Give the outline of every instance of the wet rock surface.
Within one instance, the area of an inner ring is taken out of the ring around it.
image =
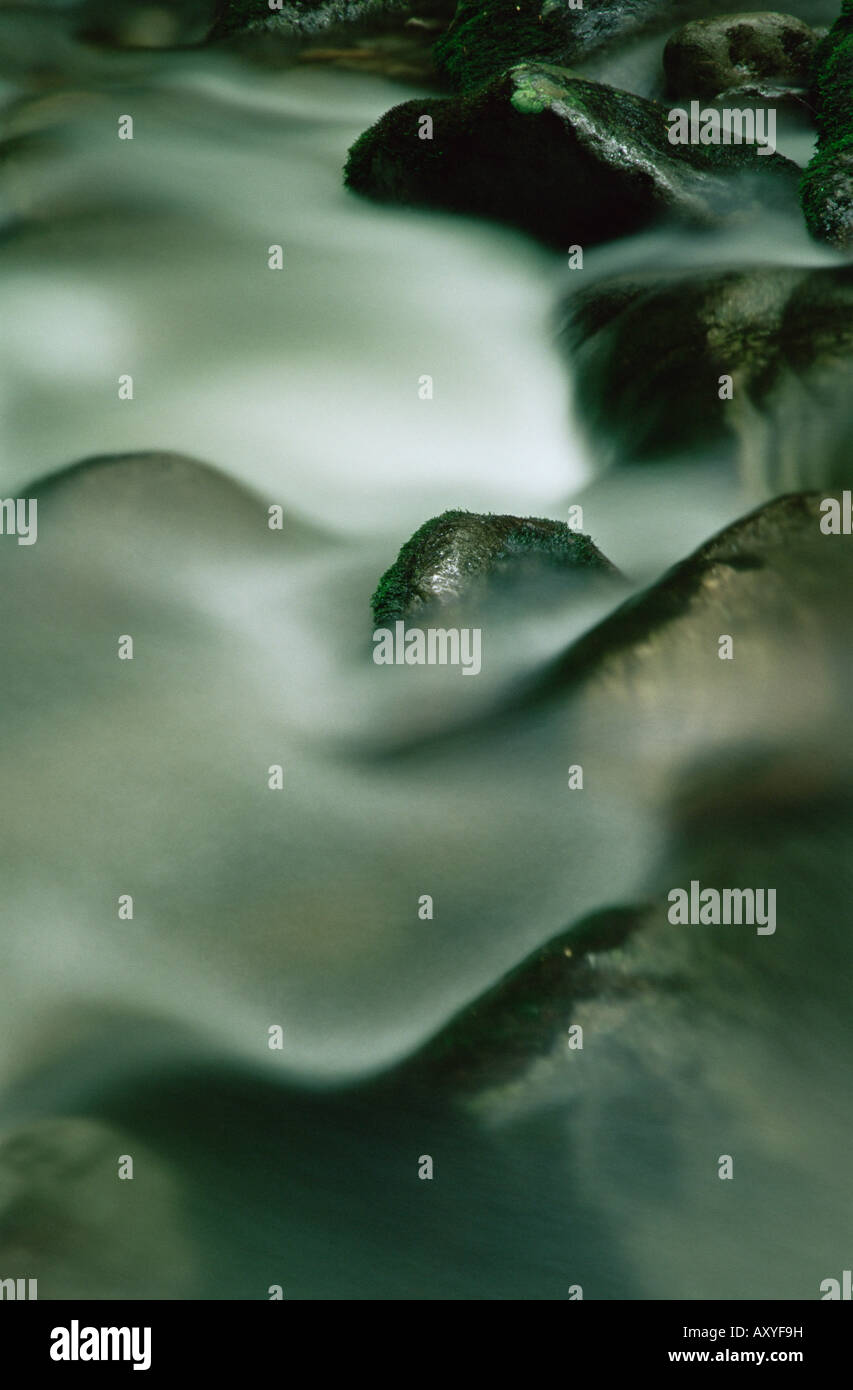
[[[814,237],[842,250],[848,250],[853,243],[853,121],[850,108],[850,94],[853,87],[853,0],[843,0],[841,13],[829,33],[822,41],[815,55],[812,74],[812,99],[815,105],[818,134],[818,147],[803,177],[801,195],[807,227]]]
[[[807,85],[812,61],[818,40],[814,31],[800,19],[788,14],[746,12],[690,22],[669,38],[664,49],[663,66],[669,95],[709,98],[760,79],[775,79],[803,87]]]
[[[847,727],[853,669],[835,655],[852,608],[853,555],[844,535],[825,531],[826,504],[821,492],[782,496],[729,526],[650,587],[630,599],[568,649],[534,687],[534,698],[547,704],[570,699],[576,743],[616,750],[627,739],[631,749],[631,771],[598,762],[598,782],[647,801],[650,814],[669,816],[686,776],[697,770],[737,766],[751,750],[770,762],[796,748],[800,769],[835,763],[834,777],[842,788],[850,770],[846,753],[838,757]],[[775,711],[772,729],[767,726],[768,701]],[[844,495],[834,493],[839,508],[844,509]]]
[[[844,483],[852,476],[842,441],[849,427],[853,358],[850,314],[853,274],[848,267],[810,269],[758,266],[704,275],[618,277],[604,281],[566,301],[561,338],[580,379],[579,408],[595,436],[607,441],[616,457],[638,460],[675,457],[718,440],[737,442],[745,470],[763,472],[776,487]],[[732,377],[732,399],[720,397],[722,376]]]
[[[549,243],[563,247],[592,243],[627,234],[666,216],[699,227],[716,224],[729,215],[746,215],[751,204],[786,206],[795,196],[797,168],[779,155],[757,156],[755,146],[675,145],[669,142],[665,108],[643,98],[573,76],[569,71],[540,64],[521,65],[471,97],[429,102],[418,100],[393,108],[350,149],[344,180],[354,190],[381,200],[469,213],[510,222]],[[418,136],[424,113],[433,121],[432,139]]]
[[[487,6],[476,0],[460,0],[449,30],[436,45],[437,60],[454,83],[464,91],[476,88],[518,62],[535,58],[559,65],[571,65],[608,45],[630,37],[667,28],[689,14],[707,12],[708,8],[726,10],[724,0],[709,6],[675,0],[631,0],[614,6],[609,0],[586,0],[581,6],[567,0],[500,0]]]
[[[537,576],[544,569],[572,583],[582,579],[618,578],[618,572],[588,537],[559,522],[546,519],[476,514],[451,510],[425,523],[402,548],[396,561],[382,576],[371,603],[376,625],[416,616],[423,608],[482,598],[490,587]]]

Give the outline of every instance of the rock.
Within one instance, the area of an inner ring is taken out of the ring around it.
[[[415,17],[431,19],[437,16],[449,19],[453,12],[453,0],[425,0],[421,3],[414,3],[410,0],[285,0],[276,10],[271,10],[266,0],[221,0],[210,37],[217,39],[249,34],[310,37],[332,29],[346,29],[354,26],[375,27],[385,25],[400,25]]]
[[[614,907],[596,911],[531,954],[459,1014],[395,1073],[392,1081],[407,1092],[417,1088],[458,1098],[511,1080],[541,1057],[551,1053],[558,1042],[565,1048],[566,1021],[576,1003],[611,991],[619,980],[593,957],[617,949],[641,922],[644,908]]]
[[[798,492],[775,499],[724,529],[646,590],[628,600],[572,646],[545,677],[543,691],[577,690],[591,717],[604,717],[603,694],[633,713],[639,744],[645,741],[640,726],[648,719],[648,732],[668,728],[673,739],[660,763],[676,764],[684,757],[678,746],[709,759],[714,736],[733,748],[747,748],[750,735],[766,748],[771,732],[766,719],[768,691],[775,691],[773,739],[787,741],[786,715],[810,722],[802,730],[820,729],[819,716],[846,717],[844,697],[851,674],[834,666],[832,634],[837,640],[849,621],[853,598],[853,546],[821,529],[823,494]],[[731,634],[737,649],[750,654],[741,664],[718,659],[719,634]],[[661,698],[654,704],[649,701],[649,682],[656,683]],[[640,770],[643,755],[639,746],[635,771]]]
[[[453,12],[453,0],[311,0],[286,0],[281,9],[271,11],[264,0],[228,0],[219,7],[217,19],[210,31],[210,40],[238,46],[242,57],[262,66],[278,68],[304,63],[379,74],[394,80],[431,87],[441,84],[432,53],[435,36],[445,28]]]
[[[197,1294],[198,1276],[193,1239],[180,1186],[166,1165],[134,1134],[88,1118],[67,1116],[37,1120],[0,1135],[0,1266],[4,1274],[37,1280],[38,1299],[182,1299]],[[133,1180],[118,1178],[123,1154],[134,1159]]]
[[[394,564],[384,573],[370,602],[377,627],[412,616],[432,603],[446,605],[463,596],[467,599],[477,596],[501,578],[516,580],[524,574],[548,568],[576,580],[579,571],[616,577],[618,573],[587,536],[572,530],[564,523],[546,519],[477,514],[458,510],[448,511],[424,524],[402,548]]]
[[[794,84],[806,85],[817,42],[815,32],[802,21],[790,15],[775,13],[739,13],[689,22],[669,38],[664,49],[663,62],[667,90],[671,95],[695,98],[710,98],[754,80],[777,79]]]
[[[718,102],[725,102],[727,106],[739,108],[760,107],[769,107],[794,115],[805,116],[811,121],[813,117],[813,110],[807,88],[762,80],[727,89],[717,94],[714,99]]]
[[[536,58],[560,65],[570,65],[606,46],[643,32],[672,26],[692,12],[707,13],[709,8],[726,9],[725,0],[705,0],[625,0],[618,5],[609,0],[584,0],[582,6],[567,0],[495,0],[487,6],[480,0],[460,0],[450,27],[436,45],[436,60],[453,83],[463,90],[473,90],[518,62]]]
[[[620,276],[603,281],[567,300],[562,336],[577,380],[577,409],[596,438],[607,440],[615,457],[640,461],[676,457],[711,444],[718,448],[727,439],[739,448],[744,471],[773,492],[793,487],[848,483],[852,473],[846,441],[853,423],[853,330],[851,326],[853,271],[849,268],[750,267],[699,276],[693,274]],[[719,376],[733,377],[733,399],[719,399]]]
[[[843,0],[840,16],[818,48],[813,66],[813,88],[819,144],[802,180],[801,199],[806,223],[813,236],[841,249],[848,249],[853,243],[853,119],[850,108],[850,93],[853,86],[853,0]]]
[[[485,216],[514,224],[555,246],[588,245],[630,233],[668,214],[692,225],[711,225],[736,212],[742,213],[752,200],[749,182],[736,175],[759,174],[763,194],[786,203],[794,195],[796,166],[774,154],[757,157],[755,147],[672,145],[664,106],[542,63],[519,65],[473,96],[434,101],[422,98],[394,107],[352,145],[344,179],[353,190],[384,200]],[[419,121],[425,113],[433,119],[433,139],[419,138]]]
[[[38,498],[40,535],[60,547],[66,534],[73,538],[79,527],[101,524],[105,532],[104,551],[122,547],[131,564],[142,548],[142,538],[156,538],[157,544],[174,543],[188,558],[205,549],[200,539],[206,530],[219,532],[221,559],[269,550],[283,532],[288,537],[288,552],[307,550],[319,543],[321,532],[303,521],[284,514],[280,530],[270,530],[267,499],[259,497],[214,466],[178,453],[154,451],[89,457],[34,480],[28,486],[28,496]]]
[[[610,1032],[618,1049],[632,1033],[631,1018],[648,1011],[650,1036],[680,999],[686,1021],[699,1000],[712,1001],[715,1012],[754,1020],[759,1005],[781,1027],[813,947],[812,927],[821,902],[819,883],[850,834],[849,710],[853,676],[841,655],[853,612],[853,547],[848,536],[823,532],[824,498],[818,493],[781,497],[725,528],[564,651],[536,692],[543,725],[551,717],[582,759],[588,790],[608,785],[627,799],[645,799],[648,818],[663,818],[669,833],[650,864],[644,903],[596,910],[539,948],[461,1011],[400,1069],[401,1088],[513,1106],[510,1080],[522,1078],[518,1103],[526,1105],[544,1079],[544,1101],[566,1100],[584,1086],[566,1045],[566,1029],[578,1020],[594,1029],[595,1051]],[[753,925],[675,932],[667,917],[667,890],[695,878],[705,885],[779,884],[779,937],[759,937]],[[830,983],[851,954],[843,911],[834,925],[824,1001],[848,1013],[843,986]],[[647,1059],[667,1072],[672,1063],[665,1032]],[[718,659],[720,634],[733,637],[734,660]],[[784,843],[791,862],[779,863],[779,843]],[[518,706],[508,716],[507,730],[521,718]],[[842,848],[838,872],[847,876]]]

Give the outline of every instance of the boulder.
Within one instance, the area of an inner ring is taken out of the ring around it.
[[[558,247],[592,244],[630,233],[668,215],[693,226],[713,226],[733,215],[753,215],[758,188],[764,202],[787,204],[795,195],[797,167],[776,154],[759,156],[755,146],[671,144],[666,107],[546,64],[522,64],[471,96],[442,100],[419,98],[393,108],[352,145],[345,171],[345,182],[354,190],[384,201],[452,210],[509,222]],[[432,130],[422,122],[428,115]]]
[[[576,581],[579,576],[616,577],[619,573],[587,536],[551,519],[475,514],[454,509],[426,522],[402,548],[395,562],[383,575],[371,601],[376,626],[412,617],[427,606],[474,598],[501,580],[515,580],[543,569],[565,575],[567,581]]]
[[[806,85],[817,42],[816,33],[801,20],[788,14],[770,13],[741,13],[691,21],[671,36],[664,49],[663,63],[668,93],[672,95],[711,99],[729,89],[764,79],[777,79],[795,85]]]
[[[853,0],[843,0],[841,15],[819,46],[814,60],[813,87],[819,143],[801,183],[801,200],[807,226],[813,236],[840,249],[848,249],[853,243],[853,115],[851,111],[850,94],[853,87]]]
[[[473,90],[520,61],[538,58],[559,65],[575,64],[599,50],[641,34],[671,27],[689,15],[707,13],[709,8],[725,11],[725,0],[653,0],[624,0],[618,4],[605,0],[518,0],[492,0],[487,6],[480,0],[460,0],[450,27],[435,46],[436,60],[453,84],[463,90]]]
[[[847,267],[810,269],[769,266],[732,269],[699,276],[691,273],[610,277],[569,298],[560,334],[576,377],[576,406],[590,431],[619,460],[654,461],[728,443],[739,448],[743,467],[765,490],[847,483],[853,474],[846,442],[853,422],[853,328],[853,270]],[[732,377],[732,399],[720,398],[720,376]]]

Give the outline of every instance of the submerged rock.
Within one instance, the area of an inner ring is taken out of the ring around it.
[[[163,1161],[133,1134],[87,1117],[67,1116],[36,1120],[0,1135],[0,1262],[4,1275],[18,1271],[36,1282],[39,1299],[139,1299],[192,1297],[197,1289],[196,1257],[180,1185]]]
[[[606,953],[618,948],[641,922],[644,908],[614,907],[597,911],[532,953],[460,1013],[393,1075],[393,1082],[406,1088],[423,1086],[456,1098],[512,1079],[564,1042],[573,1004],[608,993],[618,983],[616,974],[607,970]],[[598,952],[606,954],[603,968],[594,958]]]
[[[105,533],[103,552],[123,547],[129,566],[141,558],[144,538],[178,545],[187,559],[203,549],[203,532],[218,533],[221,560],[271,550],[281,536],[286,536],[288,554],[317,544],[322,534],[311,525],[285,514],[272,516],[268,502],[214,466],[188,456],[166,451],[153,451],[88,457],[39,478],[28,484],[28,495],[38,500],[38,522],[43,538],[58,547],[81,526],[91,527],[100,519]]]
[[[853,271],[847,268],[750,267],[700,276],[688,274],[623,276],[607,279],[567,300],[562,336],[577,378],[577,409],[596,437],[607,439],[615,456],[640,461],[683,456],[685,451],[728,440],[740,450],[742,467],[759,486],[777,491],[794,486],[845,483],[853,474],[846,442],[853,420],[853,330],[851,326]],[[720,377],[732,377],[732,399],[720,399]]]
[[[850,672],[835,666],[832,639],[845,629],[853,602],[853,546],[824,530],[825,500],[820,493],[796,493],[777,498],[725,528],[646,590],[628,600],[571,647],[546,676],[542,690],[583,689],[583,699],[591,713],[604,711],[596,692],[607,691],[609,701],[635,710],[638,745],[642,743],[640,726],[645,719],[653,729],[669,728],[671,737],[660,767],[677,758],[681,737],[708,755],[710,741],[719,736],[736,747],[747,746],[747,731],[763,745],[769,737],[786,738],[786,716],[808,717],[819,729],[821,711],[843,715]],[[720,635],[730,635],[741,658],[720,659]],[[776,699],[772,732],[765,718],[770,690]],[[659,698],[652,706],[647,685],[656,669]]]
[[[583,763],[585,799],[608,788],[667,826],[635,905],[596,910],[533,952],[452,1018],[397,1074],[398,1085],[475,1102],[494,1112],[574,1101],[588,1086],[590,1066],[622,1085],[624,1050],[635,1046],[651,1071],[673,1079],[680,1066],[671,1040],[694,1023],[697,1006],[708,1007],[715,1027],[725,1018],[782,1029],[814,949],[822,877],[836,861],[845,876],[850,818],[849,713],[853,674],[841,655],[853,612],[853,543],[825,525],[831,512],[821,494],[796,494],[777,499],[727,527],[568,648],[534,693],[543,727],[554,727]],[[699,927],[668,919],[669,890],[695,879],[704,887],[764,885],[780,891],[761,902],[762,917]],[[850,949],[843,910],[833,921],[819,1011],[849,1014],[838,971],[845,972]],[[572,1048],[570,1028],[583,1027],[583,1048]],[[720,659],[722,635],[732,644],[730,659]],[[836,498],[835,514],[845,516],[845,500]],[[517,705],[510,715],[514,729],[522,715]]]
[[[619,573],[587,536],[568,527],[565,523],[539,518],[475,514],[459,510],[448,511],[424,524],[402,548],[394,564],[384,573],[371,601],[376,626],[410,617],[429,604],[446,604],[462,597],[470,598],[501,579],[517,580],[521,575],[546,569],[563,573],[568,580],[576,579],[579,572],[615,577]]]
[[[794,84],[806,84],[818,37],[808,25],[791,15],[769,12],[765,13],[741,13],[691,21],[671,36],[664,49],[663,63],[668,93],[699,98],[711,98],[732,88],[740,88],[752,80],[777,78]]]
[[[853,114],[849,97],[853,88],[853,0],[843,0],[840,16],[819,46],[814,60],[813,86],[818,132],[818,147],[802,179],[801,198],[806,223],[813,237],[845,250],[853,244]]]
[[[553,245],[591,244],[632,232],[666,215],[694,225],[713,225],[734,212],[744,213],[751,201],[750,177],[759,176],[762,199],[791,200],[796,186],[797,167],[775,154],[758,156],[755,147],[672,145],[664,106],[542,63],[519,65],[473,96],[434,101],[422,98],[394,107],[352,145],[344,179],[353,190],[386,201],[440,208],[494,218],[516,225]],[[420,138],[422,116],[432,119],[432,138]]]

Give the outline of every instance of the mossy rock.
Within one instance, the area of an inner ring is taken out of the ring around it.
[[[673,95],[709,99],[751,81],[774,78],[803,86],[807,84],[818,41],[815,31],[801,20],[786,14],[767,12],[733,14],[689,22],[669,38],[664,49],[663,63],[668,92]]]
[[[577,409],[599,448],[604,441],[618,460],[641,462],[677,458],[713,445],[718,455],[727,440],[763,470],[771,486],[848,484],[853,477],[847,442],[853,422],[853,268],[749,267],[699,275],[690,273],[620,276],[602,281],[566,300],[560,336],[576,379]],[[733,398],[719,399],[719,377],[732,376]]]
[[[844,0],[840,17],[818,47],[812,72],[812,88],[818,131],[818,147],[801,181],[801,199],[807,227],[814,237],[840,249],[848,249],[853,243],[853,0]]]
[[[542,59],[557,65],[572,65],[605,46],[640,33],[673,26],[687,16],[713,8],[726,9],[725,0],[683,0],[623,0],[615,5],[612,0],[583,0],[583,5],[563,0],[460,0],[451,26],[435,45],[436,62],[455,86],[468,92],[489,82],[506,69],[525,60]]]
[[[564,574],[569,581],[585,574],[617,578],[618,572],[587,536],[571,529],[564,523],[548,519],[473,513],[453,509],[425,523],[401,549],[393,565],[383,575],[371,600],[374,622],[378,627],[413,616],[428,606],[475,598],[497,582],[510,581],[544,568]]]
[[[394,107],[354,143],[346,165],[345,181],[353,190],[386,201],[480,215],[516,225],[554,246],[587,245],[627,234],[669,215],[691,225],[714,226],[731,214],[747,215],[760,186],[763,201],[784,205],[794,199],[798,170],[776,154],[757,156],[756,147],[673,145],[668,140],[667,110],[659,104],[546,64],[521,64],[472,96],[433,100],[425,97]],[[423,115],[433,118],[432,138],[419,138]]]

